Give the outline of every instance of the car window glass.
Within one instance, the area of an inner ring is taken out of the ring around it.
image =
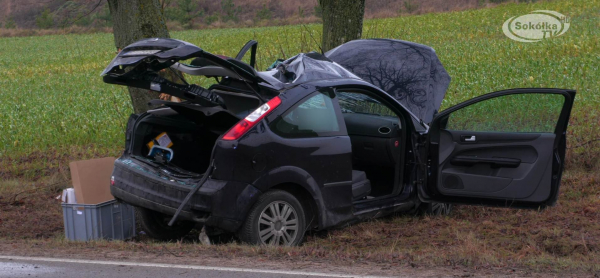
[[[274,121],[272,128],[273,131],[283,137],[303,137],[326,136],[333,135],[339,132],[340,128],[333,103],[332,99],[328,96],[322,93],[318,93],[304,100],[298,105],[285,113],[282,117]]]
[[[352,92],[336,91],[337,95],[340,106],[342,113],[356,113],[377,115],[384,116],[391,116],[396,117],[396,115],[393,111],[383,104],[377,100],[365,94],[361,93]]]
[[[539,94],[531,93],[529,94],[512,94],[481,101],[473,104],[451,113],[446,126],[447,130],[485,132],[520,132],[553,133],[557,123],[565,100],[563,95],[557,94]]]

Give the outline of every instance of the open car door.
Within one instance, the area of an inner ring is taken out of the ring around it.
[[[419,196],[423,201],[525,208],[539,208],[556,204],[563,169],[566,146],[566,130],[576,91],[559,89],[515,89],[491,93],[470,100],[445,110],[434,118],[430,126],[427,152],[429,165],[427,181],[419,186]]]

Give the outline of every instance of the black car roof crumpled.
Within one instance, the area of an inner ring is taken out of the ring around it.
[[[364,80],[378,87],[399,101],[405,107],[426,123],[431,122],[435,113],[439,109],[451,79],[432,48],[424,45],[405,41],[388,39],[366,39],[350,41],[325,53],[326,57],[342,66]]]
[[[340,65],[329,59],[321,54],[314,52],[308,53],[301,53],[280,63],[273,69],[268,71],[258,72],[258,75],[270,84],[277,89],[282,89],[287,88],[310,81],[319,80],[342,79],[361,79]]]

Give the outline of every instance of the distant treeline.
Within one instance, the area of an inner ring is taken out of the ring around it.
[[[316,0],[301,1],[293,0],[160,0],[169,28],[175,30],[212,27],[232,27],[282,25],[319,22],[321,17],[321,10]],[[105,0],[81,0],[71,1],[53,0],[39,3],[33,2],[10,0],[0,0],[0,6],[5,7],[4,12],[0,11],[0,28],[9,29],[54,29],[78,27],[86,27],[99,29],[112,26],[110,13]],[[376,18],[394,17],[410,14],[417,14],[452,11],[487,7],[506,2],[532,2],[537,0],[366,0],[365,18]]]

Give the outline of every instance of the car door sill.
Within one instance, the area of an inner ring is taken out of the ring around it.
[[[411,201],[402,201],[404,202],[384,203],[382,205],[376,206],[370,206],[358,211],[355,211],[354,214],[356,216],[361,216],[361,215],[373,212],[391,208],[398,207],[404,207],[405,209],[409,209],[413,207],[414,203]],[[397,210],[401,210],[401,208],[397,208]]]
[[[398,196],[402,194],[403,190],[399,189],[394,189],[394,191],[392,193],[380,196],[375,197],[371,199],[364,199],[353,201],[353,204],[354,206],[363,204],[367,203],[380,201],[386,199],[387,199],[391,200],[398,197]]]

